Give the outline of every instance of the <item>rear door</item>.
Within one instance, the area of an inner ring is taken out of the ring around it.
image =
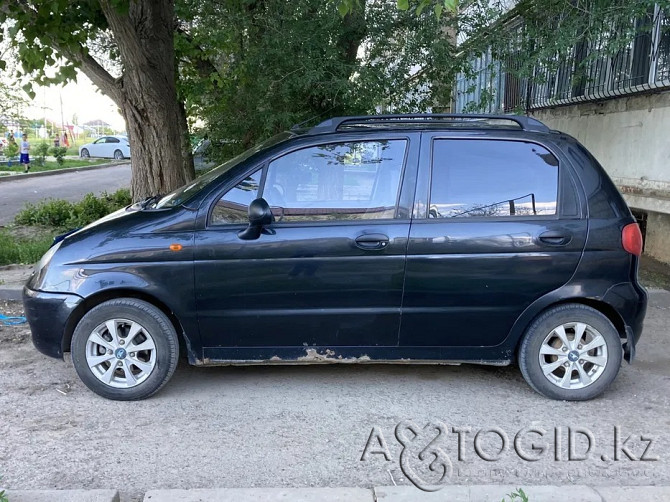
[[[574,182],[569,170],[549,148],[536,142],[500,137],[449,137],[434,133],[424,133],[422,140],[421,162],[414,218],[411,226],[400,338],[400,346],[478,347],[499,345],[504,340],[519,315],[536,299],[568,282],[576,268],[583,251],[587,230],[587,221],[581,214]]]

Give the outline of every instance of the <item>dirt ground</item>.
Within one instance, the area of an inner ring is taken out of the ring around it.
[[[670,484],[670,347],[667,327],[670,323],[670,292],[653,291],[635,365],[624,364],[612,387],[601,398],[580,404],[547,400],[527,387],[516,367],[373,365],[348,366],[197,368],[181,363],[171,382],[150,400],[129,403],[108,401],[93,394],[79,381],[71,364],[41,355],[33,348],[27,326],[0,327],[0,473],[5,489],[115,488],[122,491],[123,501],[138,500],[147,489],[172,488],[344,486],[366,487],[407,483],[399,466],[402,449],[394,434],[396,424],[409,419],[422,426],[439,420],[449,427],[470,428],[462,461],[456,456],[456,436],[450,433],[446,447],[454,466],[452,484],[586,484],[615,485]],[[513,443],[516,432],[528,427],[562,431],[562,459],[556,462],[549,439],[547,453],[537,461],[523,461],[510,449],[496,461],[483,461],[474,454],[473,435],[495,427],[503,430]],[[593,454],[585,461],[568,460],[567,432],[580,427],[592,431],[595,442]],[[372,454],[361,460],[373,427],[383,434],[391,455]],[[619,451],[619,459],[614,461],[616,426],[634,456],[632,461]],[[19,302],[0,302],[0,313],[19,316],[23,311]],[[642,459],[646,443],[641,438],[652,441],[647,460]]]

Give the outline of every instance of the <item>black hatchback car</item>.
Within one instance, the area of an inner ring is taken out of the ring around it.
[[[554,399],[587,400],[601,393],[616,377],[623,357],[631,362],[642,328],[648,297],[636,278],[643,237],[627,205],[597,161],[574,139],[528,117],[469,115],[389,115],[330,119],[310,129],[297,129],[277,136],[168,195],[132,205],[65,237],[44,255],[24,289],[24,304],[37,350],[59,359],[69,349],[77,374],[90,389],[107,398],[125,400],[147,398],[168,382],[183,351],[193,365],[381,362],[509,364],[516,361],[532,389]]]

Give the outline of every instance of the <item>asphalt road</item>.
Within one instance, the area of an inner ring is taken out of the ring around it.
[[[530,390],[515,367],[376,365],[350,365],[298,367],[237,367],[197,368],[181,364],[171,382],[151,399],[139,402],[112,402],[96,396],[81,384],[70,364],[40,355],[31,345],[27,326],[0,328],[0,472],[4,486],[15,489],[120,488],[130,501],[147,489],[165,488],[355,486],[409,484],[401,463],[430,482],[436,476],[417,455],[439,432],[423,426],[445,424],[439,443],[453,466],[449,484],[556,484],[629,485],[670,484],[670,346],[666,329],[670,323],[670,292],[655,292],[652,298],[635,365],[624,364],[615,382],[603,396],[587,403],[550,401]],[[405,449],[394,434],[398,423],[413,421],[419,434],[415,444],[407,422],[400,427]],[[20,303],[0,303],[0,311],[8,315],[20,313]],[[498,455],[503,437],[508,441],[504,452]],[[585,461],[589,435],[593,443]],[[459,460],[459,433],[463,439]],[[517,449],[513,441],[520,431]]]
[[[44,176],[23,178],[18,176],[14,179],[0,182],[0,225],[6,225],[12,222],[16,214],[24,207],[25,203],[35,203],[47,198],[57,198],[72,201],[78,201],[87,193],[92,192],[98,194],[103,191],[112,192],[130,185],[131,171],[130,163],[101,169],[82,171],[68,172]]]

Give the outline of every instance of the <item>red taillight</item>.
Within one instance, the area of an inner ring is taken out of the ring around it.
[[[643,241],[641,232],[638,223],[630,223],[623,228],[622,233],[622,244],[624,249],[628,252],[637,256],[641,256],[643,245]]]

